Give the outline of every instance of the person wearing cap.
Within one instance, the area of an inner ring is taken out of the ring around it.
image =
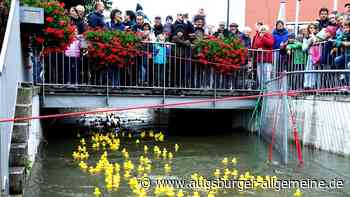
[[[235,36],[239,38],[241,37],[241,33],[238,29],[238,27],[239,27],[237,23],[231,23],[229,27],[230,36]]]
[[[172,36],[175,36],[176,34],[175,30],[176,26],[181,24],[182,25],[184,26],[185,30],[184,34],[185,32],[186,34],[186,29],[183,18],[183,14],[182,13],[178,13],[176,17],[176,19],[174,23],[173,22],[172,31]],[[187,35],[184,36],[187,37]]]
[[[162,26],[162,21],[160,16],[156,16],[154,20],[153,32],[154,32],[156,38],[159,34],[162,34],[164,29],[163,24]]]
[[[225,21],[224,23],[223,21],[219,23],[219,27],[217,31],[214,34],[215,37],[222,38],[226,38],[230,36],[230,34],[229,30],[225,28]]]
[[[331,53],[331,52],[333,48],[333,41],[332,41],[335,37],[337,28],[334,26],[328,25],[330,26],[328,26],[320,31],[316,36],[318,37],[319,41],[324,41],[324,43],[320,44],[321,50],[320,64],[323,65],[329,65],[329,64],[333,65],[333,56]]]
[[[285,28],[284,23],[282,20],[278,20],[276,23],[276,26],[272,33],[275,41],[273,48],[274,49],[278,49],[282,48],[285,43],[288,39],[288,34],[289,34],[287,29]]]
[[[205,24],[204,19],[203,17],[198,15],[198,17],[197,15],[194,19],[195,28],[194,26],[194,34],[193,38],[195,39],[199,39],[204,37],[205,35],[205,30],[204,28]]]

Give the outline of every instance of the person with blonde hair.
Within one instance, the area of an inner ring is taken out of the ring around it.
[[[241,40],[243,44],[246,48],[251,48],[251,41],[250,34],[252,31],[253,30],[249,27],[243,27],[242,30]]]

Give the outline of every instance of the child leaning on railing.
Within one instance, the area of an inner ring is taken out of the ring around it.
[[[153,61],[155,66],[156,72],[156,79],[155,77],[156,82],[156,86],[164,86],[164,75],[165,75],[164,71],[166,70],[165,67],[167,63],[167,58],[169,57],[170,51],[170,45],[168,45],[165,43],[166,37],[163,33],[161,35],[160,33],[157,37],[156,43],[154,43],[153,52]]]

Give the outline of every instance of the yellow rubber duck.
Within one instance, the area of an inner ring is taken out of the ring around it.
[[[214,173],[214,176],[217,178],[221,177],[220,176],[220,169],[216,169]]]
[[[175,152],[178,152],[179,148],[179,145],[177,144],[175,144]]]
[[[132,138],[132,134],[130,132],[128,135],[128,138]]]
[[[148,146],[146,145],[144,145],[144,153],[147,154],[148,152]]]
[[[154,137],[154,133],[152,129],[150,132],[149,130],[149,137],[153,138]]]
[[[140,140],[138,138],[136,141],[136,144],[140,144]]]
[[[173,159],[173,155],[170,151],[168,154],[168,159],[171,160]]]
[[[194,192],[192,197],[200,197],[200,196],[199,192],[196,191]]]
[[[171,166],[169,164],[165,164],[164,167],[165,173],[167,174],[171,172]]]
[[[146,134],[144,130],[143,133],[142,131],[140,135],[141,139],[145,138]]]
[[[233,165],[236,165],[237,163],[237,158],[234,157],[231,161]]]
[[[300,189],[298,189],[294,192],[293,196],[296,197],[301,197],[302,195],[302,193]]]
[[[226,165],[228,164],[228,158],[226,156],[222,161],[223,164]]]
[[[97,197],[101,196],[102,193],[101,192],[99,188],[97,187],[95,187],[94,194],[95,197]]]
[[[185,196],[183,190],[181,188],[177,193],[177,195],[175,196],[180,197],[184,197]]]

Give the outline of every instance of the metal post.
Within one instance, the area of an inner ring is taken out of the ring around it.
[[[282,79],[282,90],[283,94],[282,99],[282,114],[283,120],[282,125],[283,123],[282,131],[280,132],[283,132],[283,144],[282,157],[282,161],[286,166],[288,162],[288,139],[289,121],[288,102],[288,94],[287,96],[288,90],[288,76],[286,72],[287,71],[284,71]]]
[[[230,17],[230,0],[227,0],[227,21],[226,24],[228,29],[229,25],[230,19],[229,21]]]
[[[280,0],[280,5],[278,17],[278,20],[281,20],[285,22],[286,20],[286,5],[285,7],[286,3],[286,0]]]
[[[295,33],[296,37],[298,35],[299,23],[300,8],[300,1],[302,0],[297,0],[296,3],[296,10],[295,25]]]
[[[336,11],[338,10],[338,0],[333,0],[333,10]]]

